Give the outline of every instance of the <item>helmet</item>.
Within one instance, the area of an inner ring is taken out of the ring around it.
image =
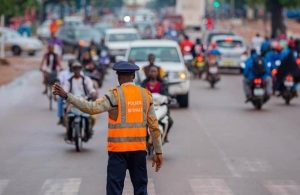
[[[218,51],[220,50],[214,49],[213,49],[209,51],[209,55],[221,56],[220,55],[222,54]]]

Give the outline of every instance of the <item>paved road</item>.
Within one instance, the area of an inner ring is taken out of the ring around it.
[[[291,106],[285,106],[282,100],[274,98],[260,111],[253,110],[251,105],[244,105],[240,76],[225,75],[215,90],[209,89],[207,83],[200,81],[192,81],[191,99],[191,105],[189,109],[171,109],[175,124],[170,137],[171,142],[164,146],[165,163],[160,173],[155,173],[149,166],[149,195],[300,195],[300,189],[300,117],[300,99],[294,101]],[[51,112],[47,109],[47,99],[41,95],[42,88],[39,83],[41,79],[36,71],[5,88],[0,88],[0,195],[94,195],[105,194],[105,184],[107,155],[105,150],[106,130],[106,114],[98,117],[95,136],[85,147],[83,153],[76,153],[73,146],[65,144],[63,140],[63,129],[56,125],[55,111]],[[116,82],[112,73],[107,79],[102,93]],[[128,195],[132,194],[130,181],[126,179],[124,194]]]

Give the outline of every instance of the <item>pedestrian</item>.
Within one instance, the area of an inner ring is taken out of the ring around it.
[[[148,181],[146,163],[146,148],[147,126],[151,135],[155,153],[152,165],[158,173],[162,165],[162,147],[161,134],[158,127],[158,123],[152,103],[151,93],[145,89],[134,85],[133,81],[135,77],[135,71],[140,70],[137,65],[125,61],[116,63],[113,67],[117,74],[120,86],[116,87],[108,92],[105,96],[93,102],[78,98],[69,93],[65,92],[63,88],[56,83],[53,87],[53,93],[62,97],[82,111],[91,114],[95,114],[108,112],[108,141],[107,148],[109,156],[107,170],[107,185],[106,187],[107,195],[121,195],[123,190],[126,171],[128,168],[134,190],[134,195],[147,195],[147,185]]]

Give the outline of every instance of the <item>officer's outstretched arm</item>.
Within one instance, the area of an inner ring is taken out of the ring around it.
[[[68,94],[67,101],[72,104],[76,107],[83,112],[93,115],[95,114],[99,114],[107,111],[111,109],[110,103],[109,102],[106,97],[104,97],[100,98],[95,101],[87,101],[86,99],[82,98],[75,97],[75,96],[69,93]]]

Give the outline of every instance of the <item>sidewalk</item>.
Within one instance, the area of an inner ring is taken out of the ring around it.
[[[14,57],[10,56],[6,58],[7,60],[10,64],[8,65],[0,65],[0,86],[7,84],[14,80],[15,78],[19,77],[25,73],[31,70],[37,70],[39,67],[40,62],[42,58],[42,57],[38,55],[33,57],[26,56]]]

